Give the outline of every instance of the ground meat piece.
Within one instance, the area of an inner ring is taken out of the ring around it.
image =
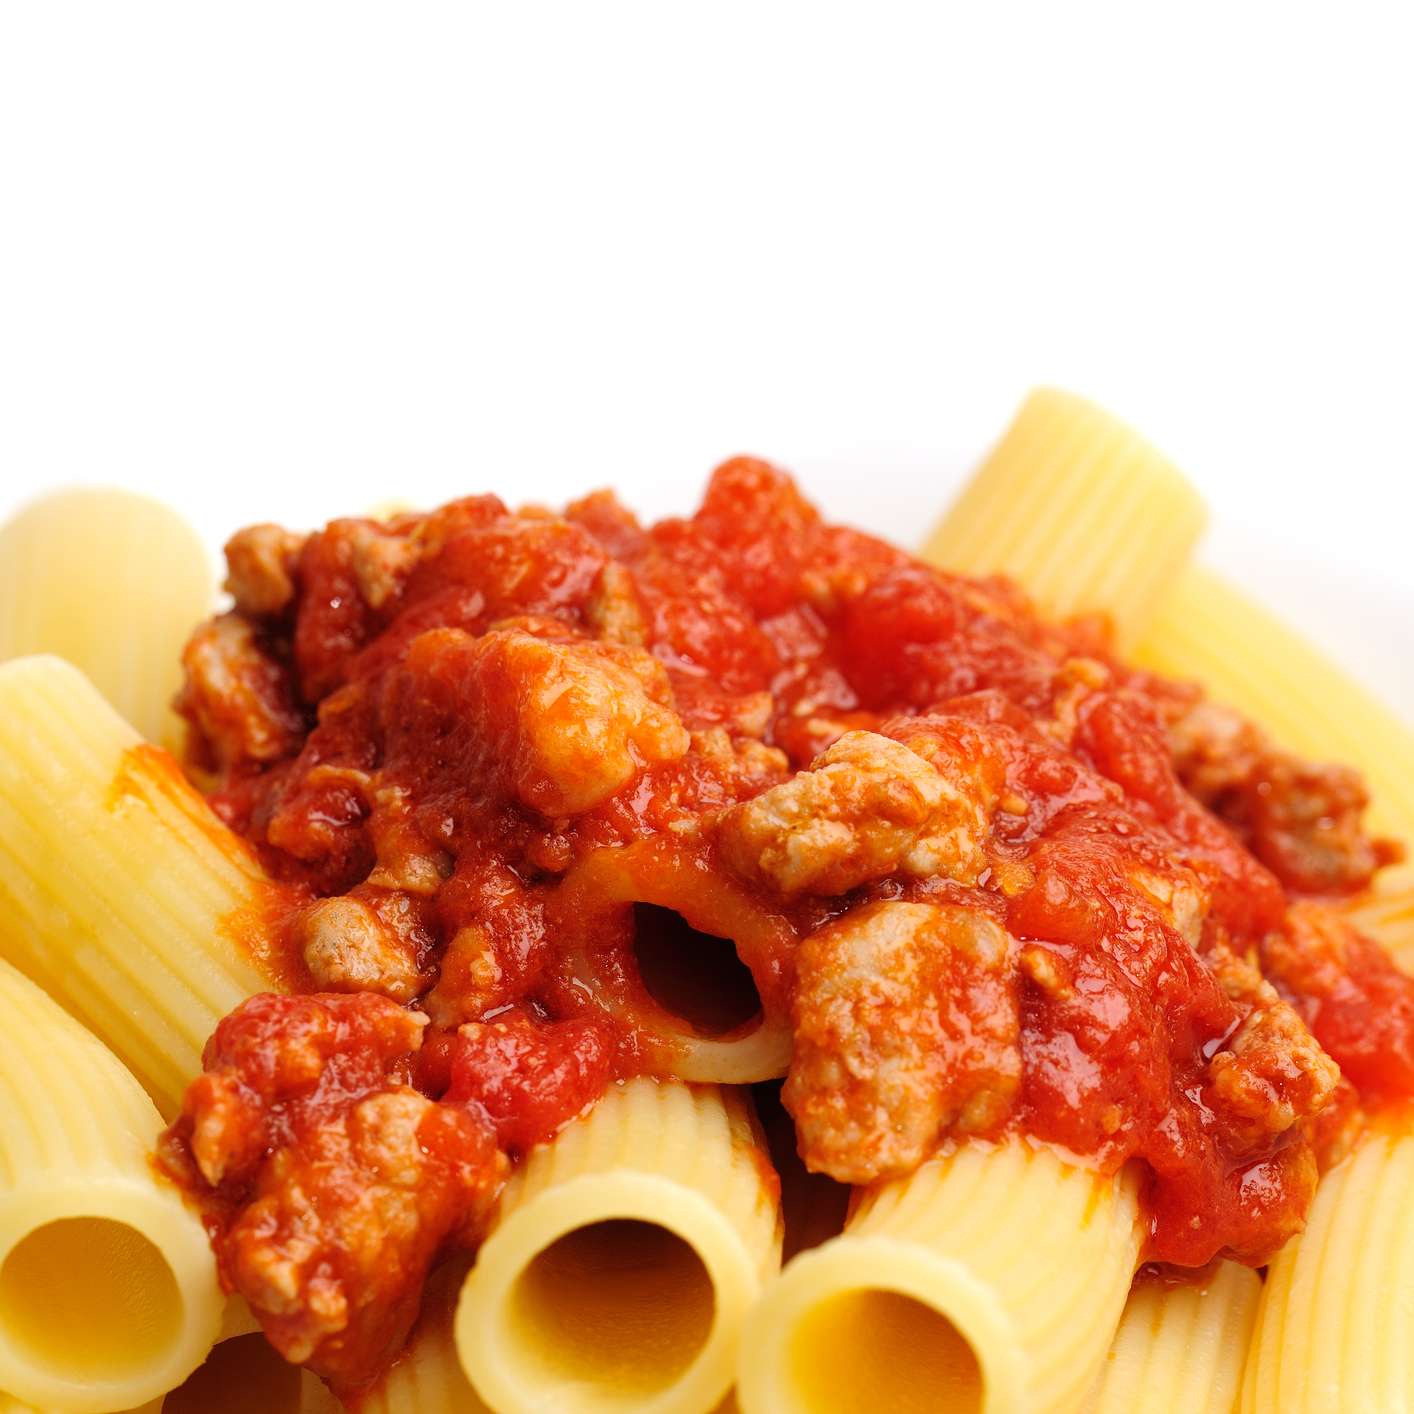
[[[378,525],[365,522],[349,522],[350,563],[360,595],[369,608],[381,610],[401,594],[409,577],[419,562],[422,546],[417,539],[387,531]]]
[[[1362,814],[1369,800],[1358,773],[1346,767],[1308,763],[1276,748],[1262,731],[1229,709],[1205,701],[1196,705],[1169,728],[1173,759],[1183,784],[1202,802],[1236,828],[1257,857],[1292,891],[1310,894],[1349,894],[1366,887],[1377,868],[1399,856],[1388,842],[1370,839],[1363,830]]]
[[[1264,984],[1257,1004],[1209,1065],[1210,1083],[1204,1100],[1220,1120],[1229,1152],[1237,1158],[1267,1150],[1275,1136],[1320,1113],[1328,1102],[1340,1077],[1339,1068],[1318,1044],[1293,1008],[1277,996],[1269,984]]]
[[[319,990],[341,992],[374,991],[403,1004],[412,1000],[426,987],[429,979],[419,967],[416,951],[366,903],[349,895],[319,900],[296,916],[291,926],[308,968]]]
[[[214,764],[223,771],[247,763],[268,763],[297,750],[307,724],[295,705],[287,671],[261,649],[253,623],[238,614],[226,614],[210,620],[195,632],[182,653],[186,679],[174,706],[197,729]]]
[[[373,808],[366,827],[377,857],[376,865],[367,882],[382,887],[427,896],[434,896],[452,871],[453,859],[449,853],[429,842],[418,826],[412,804],[412,792],[404,787],[379,785],[371,781],[368,793]]]
[[[436,1255],[459,1232],[478,1229],[509,1168],[488,1125],[466,1108],[439,1105],[386,1077],[389,1063],[417,1048],[426,1018],[368,993],[353,996],[256,996],[220,1023],[206,1054],[206,1073],[189,1087],[181,1116],[160,1140],[158,1162],[202,1207],[225,1285],[243,1294],[272,1343],[286,1357],[347,1388],[369,1380],[400,1346],[417,1313],[421,1287]]]
[[[1204,804],[1209,805],[1248,780],[1271,747],[1265,733],[1232,709],[1201,700],[1169,726],[1169,738],[1175,768],[1185,787]]]
[[[802,1155],[810,1169],[853,1184],[906,1174],[927,1158],[948,1128],[964,1133],[992,1130],[1005,1119],[1021,1079],[1018,1010],[1006,932],[982,913],[958,907],[884,902],[858,907],[811,936],[798,950],[794,1010],[795,1050],[782,1098],[797,1123]]]
[[[1280,753],[1267,756],[1241,793],[1242,810],[1232,817],[1250,829],[1252,851],[1293,891],[1315,894],[1347,894],[1367,887],[1377,868],[1390,859],[1363,831],[1362,814],[1369,800],[1358,772],[1344,766],[1306,763]]]
[[[646,647],[647,629],[643,607],[638,595],[631,572],[615,561],[607,561],[585,607],[586,621],[600,639],[637,647]]]
[[[1263,971],[1291,1001],[1318,1041],[1365,1097],[1414,1093],[1414,980],[1398,970],[1379,944],[1361,934],[1336,910],[1304,900],[1289,907],[1284,930],[1267,935],[1260,948]]]
[[[425,1009],[438,1027],[455,1027],[470,1018],[479,1016],[505,1003],[504,971],[497,959],[496,952],[485,928],[474,923],[457,930],[442,957],[438,982],[424,1000]]]
[[[944,774],[909,748],[872,732],[849,732],[815,760],[810,770],[727,812],[720,823],[718,840],[726,863],[748,881],[769,883],[784,894],[839,895],[869,880],[900,870],[917,877],[943,875],[971,885],[986,866],[983,850],[993,798],[976,771]]]
[[[643,651],[611,643],[548,640],[517,629],[500,629],[475,639],[461,630],[445,629],[422,635],[409,650],[408,673],[450,686],[456,699],[447,705],[477,729],[489,765],[522,803],[548,817],[572,815],[595,807],[635,779],[646,761],[674,760],[688,751],[689,735],[673,711],[671,693],[662,665]]]
[[[265,523],[240,530],[225,544],[224,551],[229,573],[223,587],[233,596],[237,612],[256,618],[277,616],[289,605],[295,594],[294,566],[307,537],[292,533],[277,524]]]

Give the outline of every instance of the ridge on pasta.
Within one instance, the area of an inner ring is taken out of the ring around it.
[[[1067,1414],[1167,1375],[1180,1329],[1209,1332],[1203,1400],[1230,1399],[1251,1310],[1249,1279],[1320,1207],[1414,1084],[1414,986],[1364,930],[1400,927],[1400,896],[1376,890],[1401,849],[1365,827],[1366,789],[1354,771],[1293,756],[1318,744],[1255,724],[1239,672],[1214,678],[1227,700],[1156,670],[1184,671],[1182,570],[1203,508],[1165,459],[1113,418],[1066,394],[1037,394],[929,543],[928,562],[820,518],[786,474],[750,457],[718,467],[696,514],[644,527],[607,492],[553,512],[474,495],[429,512],[337,520],[310,535],[255,525],[226,546],[232,609],[197,628],[183,653],[187,786],[168,758],[126,736],[74,670],[37,657],[0,667],[10,751],[0,767],[0,950],[103,1036],[175,1117],[156,1143],[155,1165],[204,1220],[222,1277],[305,1382],[288,1396],[393,1411],[420,1400],[519,1414],[542,1406],[708,1414],[736,1379],[743,1414],[862,1412],[885,1386],[897,1411],[928,1408],[941,1381],[957,1408],[996,1414]],[[1398,765],[1373,773],[1379,829],[1402,832]],[[1210,1274],[1223,1299],[1152,1295],[1182,1272]],[[1256,679],[1282,683],[1296,657],[1271,651]]]

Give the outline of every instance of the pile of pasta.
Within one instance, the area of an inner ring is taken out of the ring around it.
[[[842,1414],[949,1410],[1020,1414],[1394,1410],[1414,1402],[1414,1129],[1403,1112],[1377,1115],[1350,1155],[1322,1179],[1305,1231],[1278,1254],[1265,1277],[1225,1260],[1182,1283],[1136,1278],[1145,1230],[1133,1170],[1102,1178],[1045,1146],[954,1142],[910,1176],[855,1192],[845,1216],[822,1186],[772,1169],[765,1134],[740,1082],[783,1073],[778,1036],[750,1047],[685,1050],[673,1081],[628,1080],[530,1154],[511,1177],[479,1253],[436,1270],[407,1351],[358,1405],[364,1414],[563,1413]],[[216,1023],[251,995],[280,987],[257,941],[270,883],[248,846],[217,819],[168,753],[181,729],[170,708],[182,642],[209,610],[210,580],[200,545],[169,510],[121,492],[75,492],[37,504],[0,531],[0,1387],[0,1414],[261,1409],[315,1414],[340,1407],[317,1378],[274,1357],[243,1301],[224,1297],[202,1220],[154,1173],[148,1154],[194,1078]],[[1198,496],[1162,456],[1108,414],[1063,392],[1034,394],[922,551],[953,572],[1010,575],[1050,614],[1108,613],[1118,647],[1155,672],[1204,681],[1211,696],[1264,723],[1285,748],[1358,766],[1372,790],[1372,823],[1382,834],[1414,840],[1414,737],[1280,624],[1189,560],[1205,518]],[[1414,971],[1414,874],[1389,868],[1349,914]],[[794,1234],[782,1268],[782,1200]]]

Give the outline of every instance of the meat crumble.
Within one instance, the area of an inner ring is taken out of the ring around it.
[[[1363,832],[1363,787],[1346,769],[1297,761],[1194,688],[1130,669],[1109,650],[1102,624],[1046,622],[1013,584],[948,575],[866,535],[824,523],[785,474],[745,457],[719,467],[696,514],[645,528],[606,491],[555,514],[479,496],[387,521],[339,520],[307,537],[260,525],[227,546],[234,608],[192,638],[180,706],[192,727],[193,763],[214,774],[213,808],[254,846],[296,905],[277,939],[309,995],[253,998],[222,1023],[159,1159],[203,1208],[227,1284],[244,1294],[278,1348],[348,1389],[370,1379],[404,1339],[433,1261],[474,1244],[510,1164],[594,1102],[613,1079],[670,1068],[634,922],[639,905],[678,912],[683,963],[705,935],[730,940],[754,983],[758,1025],[789,1027],[795,1043],[783,1094],[808,1167],[858,1185],[898,1176],[960,1137],[1020,1133],[1108,1174],[1133,1158],[1144,1164],[1149,1260],[1199,1267],[1221,1253],[1258,1265],[1301,1227],[1320,1165],[1337,1159],[1365,1105],[1414,1091],[1414,985],[1329,905],[1362,889],[1398,849]],[[716,1034],[694,1014],[683,1034]]]

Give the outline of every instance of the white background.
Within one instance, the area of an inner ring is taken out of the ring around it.
[[[270,517],[305,526],[394,497],[425,504],[474,489],[553,502],[609,482],[646,515],[690,509],[707,470],[728,453],[749,449],[792,467],[828,513],[912,543],[1033,383],[1066,385],[1111,407],[1161,445],[1199,484],[1216,514],[1207,555],[1292,617],[1414,722],[1414,82],[1414,14],[1407,5],[1202,4],[586,4],[43,4],[0,6],[0,516],[51,486],[121,483],[169,499],[216,548],[236,524]]]

